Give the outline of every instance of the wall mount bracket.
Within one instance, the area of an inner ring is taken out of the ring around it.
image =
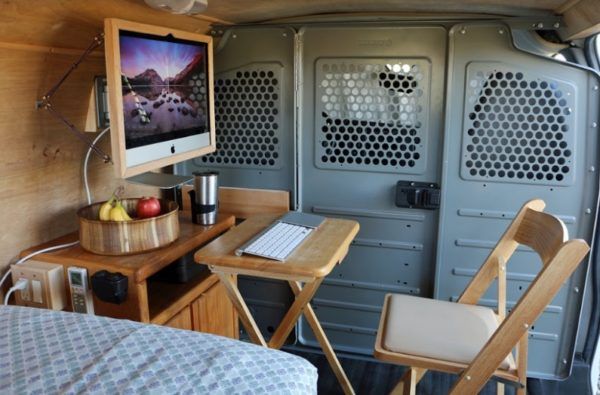
[[[78,129],[75,125],[53,107],[51,100],[53,96],[76,68],[82,63],[89,54],[104,43],[104,33],[100,33],[94,37],[90,44],[81,55],[70,67],[58,81],[44,94],[40,100],[36,101],[36,108],[46,110],[67,126],[68,129],[79,139],[95,152],[94,153],[101,157],[105,163],[112,163],[111,157],[94,144],[92,140],[83,132]]]
[[[396,206],[406,208],[413,208],[433,210],[439,208],[441,197],[439,185],[434,183],[407,181],[398,181],[396,187],[396,193],[395,202]]]

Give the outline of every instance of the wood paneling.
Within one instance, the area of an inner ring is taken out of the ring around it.
[[[600,32],[600,1],[596,0],[579,0],[569,2],[568,6],[563,11],[565,28],[563,33],[564,39],[573,39],[584,38]]]
[[[76,210],[86,204],[82,181],[82,161],[86,151],[85,145],[72,135],[65,126],[45,111],[35,109],[34,104],[63,74],[82,52],[78,49],[87,47],[94,35],[102,31],[104,17],[115,17],[203,33],[208,29],[209,21],[193,17],[173,15],[148,8],[140,0],[111,0],[95,1],[61,0],[52,1],[40,0],[5,0],[0,3],[0,145],[2,152],[0,159],[0,220],[3,226],[0,236],[0,271],[4,270],[19,251],[76,230],[77,224]],[[95,52],[76,69],[52,100],[54,107],[78,127],[84,130],[94,76],[106,74],[102,50]],[[92,155],[89,168],[89,179],[93,197],[97,201],[107,199],[121,181],[115,177],[113,168]],[[126,183],[126,196],[157,195],[156,189]],[[110,152],[110,140],[107,136],[100,144],[104,152]]]
[[[87,47],[92,37],[102,31],[104,19],[112,17],[138,22],[202,33],[206,32],[214,19],[200,16],[187,16],[171,14],[167,12],[151,9],[141,0],[104,0],[100,1],[78,0],[3,0],[0,4],[0,41],[70,48],[83,48]]]
[[[44,110],[35,110],[34,103],[62,74],[76,58],[76,56],[0,47],[0,145],[2,152],[0,159],[0,220],[3,226],[0,236],[0,269],[4,268],[21,250],[78,229],[76,211],[86,203],[82,180],[82,161],[87,148],[59,122]],[[55,97],[54,106],[79,127],[84,126],[93,76],[104,73],[104,58],[92,57],[76,70]],[[89,168],[89,179],[93,197],[97,200],[106,199],[121,181],[114,178],[112,167],[92,155]],[[156,189],[127,184],[126,195],[131,196],[157,193]],[[110,151],[108,138],[101,143],[102,149]]]

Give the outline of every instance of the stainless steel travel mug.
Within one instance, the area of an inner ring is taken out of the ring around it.
[[[190,191],[190,195],[192,206],[192,219],[194,223],[202,225],[211,225],[216,222],[218,207],[218,172],[194,172],[194,191]]]

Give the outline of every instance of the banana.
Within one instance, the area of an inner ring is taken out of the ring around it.
[[[114,195],[113,195],[110,200],[102,204],[99,210],[99,219],[103,221],[107,221],[110,220],[110,211],[112,210],[114,201],[116,199]]]
[[[130,216],[128,214],[125,209],[119,201],[117,201],[115,205],[115,207],[111,208],[109,215],[110,215],[110,220],[113,221],[117,221],[119,222],[132,220]]]
[[[121,205],[120,201],[118,204],[117,202],[117,207],[122,211],[122,215],[125,220],[128,221],[132,220],[132,219],[128,214],[125,208]]]

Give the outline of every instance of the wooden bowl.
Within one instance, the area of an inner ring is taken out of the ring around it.
[[[90,252],[102,255],[127,255],[139,253],[161,248],[175,241],[179,236],[179,226],[178,207],[177,203],[159,198],[161,206],[161,215],[152,218],[142,219],[134,219],[130,221],[100,221],[98,215],[100,206],[105,202],[96,203],[82,208],[77,212],[79,219],[79,238],[81,247]],[[121,203],[133,219],[138,199],[122,199]]]

